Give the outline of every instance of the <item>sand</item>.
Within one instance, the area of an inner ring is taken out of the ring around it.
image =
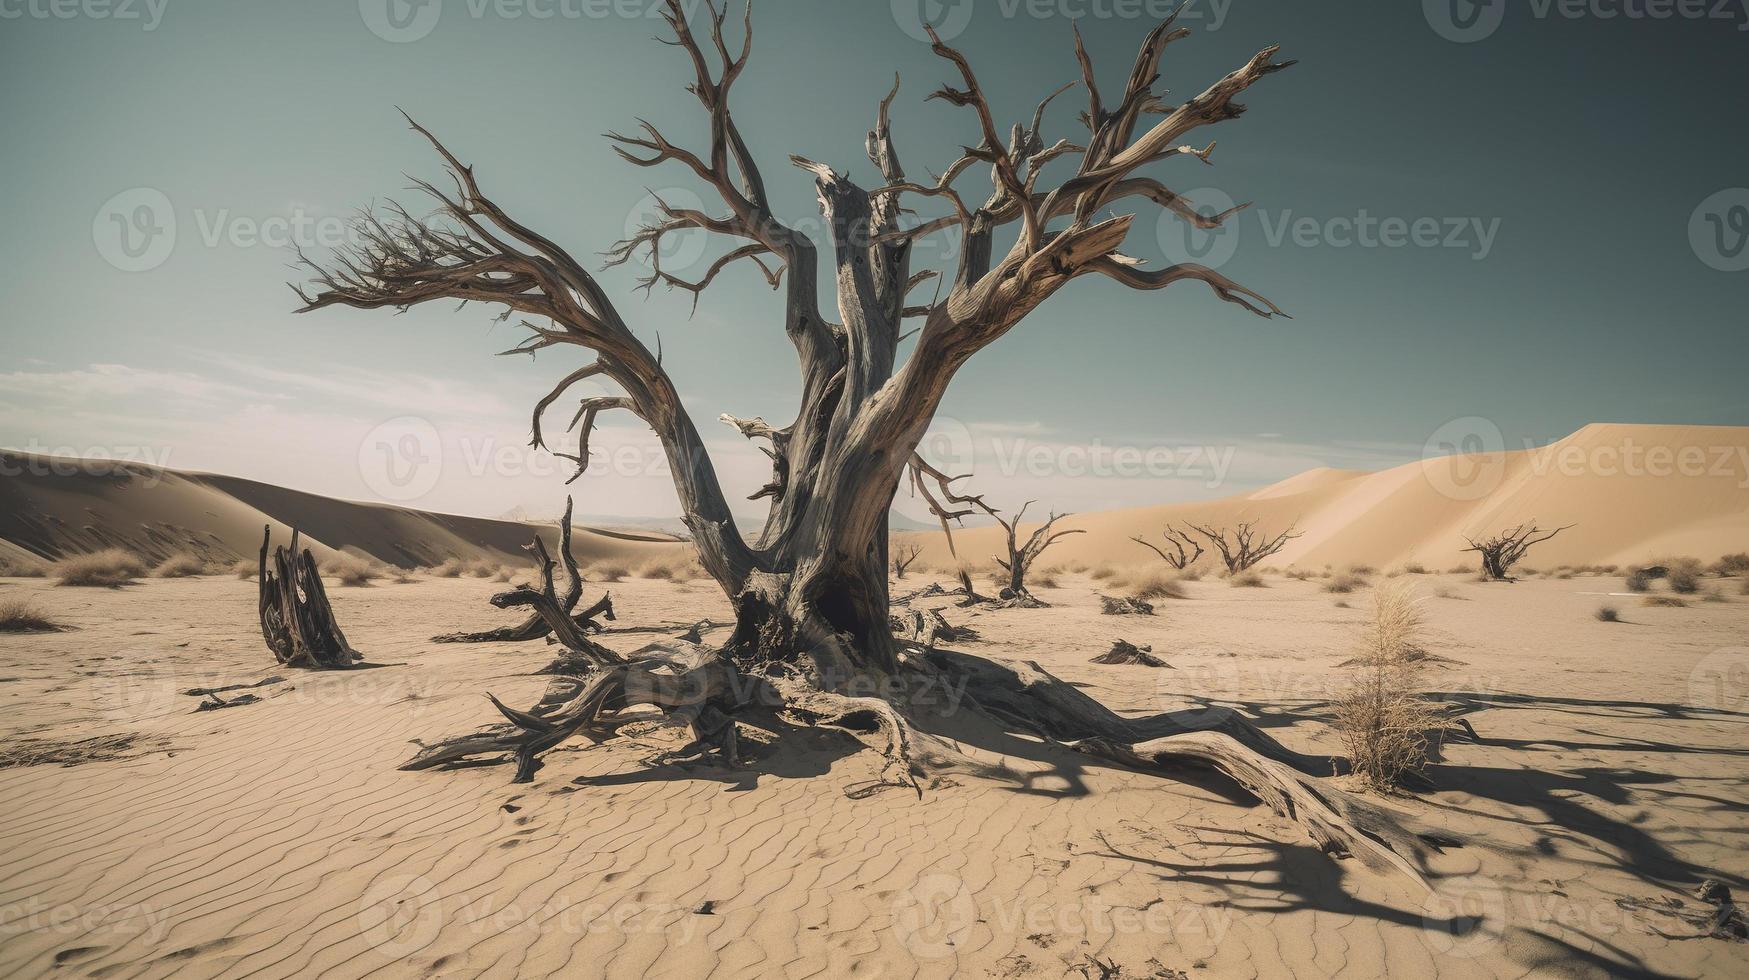
[[[829,732],[754,751],[750,769],[644,767],[670,733],[553,751],[532,785],[514,786],[502,765],[444,772],[397,773],[413,739],[448,735],[494,719],[483,692],[529,704],[541,689],[546,644],[440,646],[424,636],[508,620],[484,604],[494,584],[462,578],[330,590],[352,642],[383,669],[327,674],[277,669],[253,628],[254,584],[223,577],[149,581],[117,591],[57,588],[41,580],[0,580],[0,597],[30,595],[76,631],[0,638],[0,722],[8,755],[38,759],[0,772],[0,974],[116,976],[1064,976],[1098,958],[1133,976],[1309,976],[1744,975],[1749,947],[1696,938],[1694,886],[1709,876],[1744,885],[1749,714],[1749,598],[1731,600],[1652,609],[1618,597],[1619,579],[1581,577],[1483,586],[1460,576],[1412,576],[1425,599],[1430,651],[1460,662],[1434,674],[1432,685],[1465,701],[1482,741],[1448,744],[1431,792],[1386,803],[1427,823],[1475,836],[1473,845],[1440,856],[1437,893],[1320,854],[1300,832],[1216,778],[1187,771],[1182,781],[1132,774],[1019,737],[964,747],[988,772],[853,802],[842,789],[876,770],[876,756]],[[1274,576],[1262,590],[1195,581],[1151,618],[1099,616],[1092,579],[1066,574],[1044,609],[946,613],[983,633],[966,651],[1034,660],[1126,712],[1210,704],[1235,706],[1296,749],[1336,751],[1326,707],[1369,600]],[[638,580],[612,585],[623,628],[729,615],[715,586]],[[1152,646],[1174,669],[1090,665],[1117,636]],[[257,702],[203,712],[186,689],[261,682]],[[628,651],[652,635],[623,632],[605,640]],[[1618,603],[1625,623],[1595,620],[1601,602]]]

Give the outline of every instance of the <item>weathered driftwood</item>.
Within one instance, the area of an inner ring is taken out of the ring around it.
[[[1508,530],[1479,540],[1466,538],[1471,545],[1464,552],[1478,552],[1481,556],[1483,573],[1486,578],[1496,581],[1513,582],[1517,580],[1510,574],[1510,569],[1521,560],[1532,546],[1549,540],[1573,526],[1568,525],[1545,531],[1535,525],[1534,521],[1528,521]]]
[[[568,575],[568,588],[560,604],[579,627],[589,630],[600,630],[597,618],[613,621],[615,617],[611,594],[607,593],[581,612],[573,612],[582,598],[584,581],[579,569],[572,546],[572,525],[573,499],[567,495],[566,507],[559,523],[559,557]],[[537,613],[532,613],[519,624],[485,631],[449,633],[433,636],[431,641],[441,643],[508,642],[524,642],[544,638],[552,634],[551,626]],[[536,561],[538,572],[544,579],[552,575],[553,565],[537,532],[532,543],[524,547]]]
[[[1098,596],[1102,605],[1102,613],[1106,615],[1153,615],[1155,610],[1153,604],[1139,597],[1115,597],[1099,594]]]
[[[275,548],[269,566],[270,525],[266,525],[258,563],[258,614],[263,637],[278,662],[289,666],[330,669],[347,669],[363,659],[350,646],[333,613],[311,551],[299,548],[299,530],[293,528],[290,546]]]
[[[1169,663],[1151,654],[1151,646],[1146,645],[1138,646],[1120,638],[1114,641],[1111,650],[1091,658],[1090,662],[1111,665],[1136,665],[1157,668],[1172,668]]]

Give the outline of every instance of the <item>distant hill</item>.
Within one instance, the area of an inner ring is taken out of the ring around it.
[[[235,477],[174,471],[137,464],[103,463],[88,466],[9,452],[0,456],[0,557],[53,559],[115,546],[155,559],[186,551],[214,562],[256,557],[265,525],[273,525],[276,541],[284,542],[295,525],[320,557],[342,551],[406,568],[434,565],[450,558],[521,566],[530,559],[522,549],[538,527],[551,534],[554,522],[518,522],[436,514],[395,506],[339,500]],[[580,559],[610,558],[638,561],[681,546],[674,536],[651,530],[638,532],[579,528],[573,538]]]
[[[1296,523],[1302,534],[1267,564],[1283,567],[1364,564],[1384,569],[1415,562],[1440,571],[1460,564],[1477,565],[1476,554],[1464,554],[1465,535],[1479,536],[1533,519],[1545,527],[1576,525],[1532,551],[1526,565],[1545,568],[1558,564],[1625,564],[1684,554],[1711,561],[1726,553],[1749,551],[1749,427],[1593,424],[1550,446],[1478,456],[1441,457],[1375,472],[1314,469],[1254,492],[1216,500],[1074,515],[1056,525],[1088,532],[1064,538],[1048,552],[1047,562],[1075,561],[1133,563],[1159,560],[1129,539],[1136,534],[1157,541],[1165,524],[1188,521],[1225,526],[1246,519],[1274,531]],[[959,554],[982,562],[1001,545],[997,527],[955,531]],[[917,534],[927,562],[949,559],[941,534]]]

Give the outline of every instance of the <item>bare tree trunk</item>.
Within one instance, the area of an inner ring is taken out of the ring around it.
[[[278,662],[286,665],[330,669],[352,668],[362,657],[352,649],[334,616],[313,557],[309,549],[299,549],[299,530],[293,529],[290,546],[274,549],[271,569],[268,562],[272,525],[266,526],[258,561],[258,612],[263,637]]]

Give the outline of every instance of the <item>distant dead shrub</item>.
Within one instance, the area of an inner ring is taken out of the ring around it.
[[[1231,575],[1228,579],[1228,584],[1233,587],[1266,588],[1267,584],[1262,575],[1254,569],[1249,569]]]
[[[1330,593],[1345,594],[1351,593],[1367,585],[1366,580],[1358,575],[1350,573],[1344,573],[1331,578],[1324,583],[1323,590]]]
[[[52,566],[52,572],[61,586],[116,588],[146,574],[146,568],[138,557],[120,548],[110,548],[87,554],[63,559]]]
[[[1411,562],[1406,564],[1402,567],[1402,571],[1407,574],[1420,575],[1430,574],[1429,570],[1423,565],[1417,562]]]
[[[637,571],[637,576],[644,579],[663,580],[674,580],[677,576],[677,563],[663,559],[653,559],[642,564]]]
[[[465,564],[459,558],[449,558],[429,570],[434,577],[445,578],[459,578],[465,570]]]
[[[1061,567],[1054,566],[1030,573],[1028,585],[1053,589],[1061,587],[1059,577],[1062,572]]]
[[[607,583],[617,583],[623,581],[630,573],[629,569],[623,564],[615,562],[599,562],[591,565],[587,570],[587,576],[596,581]]]
[[[362,558],[347,554],[339,554],[320,565],[320,571],[324,575],[335,579],[345,586],[365,586],[378,577],[379,571]]]
[[[1309,570],[1295,568],[1286,572],[1286,577],[1299,581],[1305,581],[1314,577],[1314,573]]]
[[[1472,566],[1464,564],[1458,564],[1448,569],[1448,574],[1463,575],[1473,574],[1477,570]]]
[[[1664,607],[1684,607],[1688,604],[1679,596],[1659,594],[1644,596],[1642,603],[1647,606]]]
[[[1614,623],[1619,622],[1619,613],[1616,606],[1606,604],[1601,606],[1596,610],[1595,615],[1596,619],[1603,622]]]
[[[1651,586],[1652,577],[1648,571],[1642,568],[1635,567],[1630,569],[1624,580],[1624,588],[1628,591],[1637,593],[1646,592]]]
[[[258,573],[259,567],[258,561],[238,560],[231,565],[229,570],[238,580],[253,580]]]
[[[1388,790],[1401,784],[1406,777],[1423,773],[1430,760],[1433,744],[1445,727],[1443,708],[1421,696],[1421,673],[1424,660],[1417,645],[1422,624],[1411,585],[1391,583],[1375,591],[1373,614],[1361,641],[1354,681],[1336,702],[1336,722],[1356,774],[1376,789]]]
[[[177,578],[199,576],[205,574],[207,565],[199,558],[189,553],[179,553],[166,558],[151,569],[151,576],[155,578]]]
[[[13,633],[57,632],[68,628],[52,620],[33,606],[29,601],[21,597],[0,600],[0,632]]]
[[[1712,572],[1720,577],[1741,576],[1749,576],[1749,553],[1734,553],[1722,556],[1711,568]]]
[[[1699,591],[1702,566],[1698,560],[1691,558],[1671,559],[1666,565],[1667,569],[1666,578],[1673,592],[1681,594],[1693,594]]]
[[[1092,578],[1096,581],[1103,581],[1111,579],[1117,575],[1117,570],[1114,566],[1106,564],[1102,564],[1092,568],[1089,573]]]

